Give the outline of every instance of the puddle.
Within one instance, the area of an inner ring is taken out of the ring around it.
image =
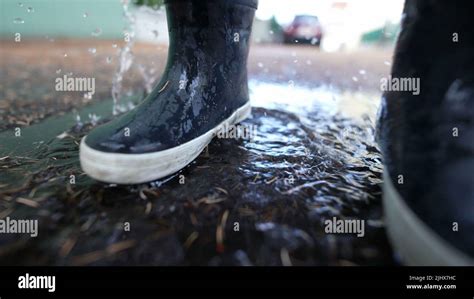
[[[30,141],[36,145],[30,152],[17,156],[15,152],[3,153],[0,159],[1,174],[0,217],[39,219],[40,230],[38,238],[17,238],[0,237],[0,259],[6,264],[103,265],[236,265],[243,264],[266,265],[311,265],[394,264],[381,217],[381,185],[382,169],[380,157],[373,141],[373,124],[376,107],[375,96],[352,95],[325,88],[314,88],[250,80],[253,116],[243,123],[257,127],[256,136],[251,140],[215,139],[196,161],[179,173],[160,181],[134,186],[103,185],[85,176],[80,169],[77,150],[80,138],[93,128],[90,123],[78,124],[58,137],[45,138],[31,126]],[[366,237],[358,238],[354,235],[333,235],[324,233],[324,220],[333,217],[369,220],[380,225],[366,227]],[[132,227],[130,231],[123,230],[126,222]]]
[[[301,85],[292,81],[286,84],[267,82],[253,79],[249,81],[249,87],[253,106],[288,111],[303,116],[310,116],[315,113],[329,117],[339,115],[343,117],[350,118],[354,121],[359,123],[366,118],[370,119],[374,125],[375,117],[380,101],[380,94],[374,92],[346,91],[342,91],[331,86],[311,87],[306,84]]]

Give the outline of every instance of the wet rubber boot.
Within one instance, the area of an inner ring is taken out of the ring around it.
[[[380,112],[377,133],[385,163],[384,186],[384,210],[389,237],[403,262],[410,265],[474,265],[474,30],[474,3],[468,2],[417,0],[406,1],[401,31],[396,46],[390,86],[384,96]],[[417,79],[419,79],[419,89],[415,88]]]
[[[252,23],[258,0],[165,0],[170,41],[167,65],[161,80],[145,100],[133,110],[95,129],[82,140],[80,147],[80,160],[82,168],[86,174],[100,181],[121,184],[136,184],[155,180],[177,172],[195,159],[209,143],[219,130],[226,128],[247,118],[251,112],[248,94],[247,69],[246,65],[247,61]]]

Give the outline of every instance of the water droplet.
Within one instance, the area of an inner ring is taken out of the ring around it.
[[[388,66],[392,65],[391,64],[389,61],[385,61],[384,64]]]
[[[159,33],[157,30],[152,30],[153,35],[154,33],[155,38],[158,37]]]
[[[66,53],[63,54],[64,57],[68,57],[68,54]]]
[[[61,69],[57,69],[56,72],[56,74],[60,74],[62,70]]]
[[[101,35],[102,34],[102,30],[99,28],[94,29],[91,33],[91,35],[97,37]]]
[[[18,24],[23,24],[24,22],[24,20],[23,19],[18,17],[19,18],[15,18],[13,21],[13,23]]]
[[[362,70],[359,70],[359,74],[364,75],[366,74],[366,71],[364,69],[360,69]]]
[[[27,10],[28,13],[33,13],[34,12],[34,8],[30,7],[28,7]]]
[[[358,82],[358,78],[355,76],[353,76],[352,79],[354,82]]]
[[[21,3],[18,3],[19,8],[20,7],[23,7],[23,3],[19,2]]]
[[[314,45],[318,42],[318,38],[312,38],[311,40],[311,44]]]
[[[89,13],[88,12],[84,12],[83,14],[83,18],[87,18],[89,15]]]
[[[113,49],[114,48],[117,48],[117,44],[112,44]]]
[[[95,49],[97,48],[89,48],[88,51],[89,53],[94,54],[95,54],[97,50]]]
[[[112,61],[112,59],[109,55],[106,59],[107,64],[108,63],[111,63]]]
[[[264,64],[260,62],[257,64],[259,68],[261,68],[265,65]]]
[[[92,93],[88,92],[89,93],[85,93],[83,96],[84,98],[89,100],[92,99]]]
[[[269,32],[270,35],[273,35],[274,33],[273,29],[272,31],[271,29]]]

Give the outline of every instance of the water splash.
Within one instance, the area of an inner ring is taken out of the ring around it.
[[[18,17],[14,19],[13,22],[15,24],[23,24],[26,22],[21,18]]]
[[[135,106],[130,103],[120,103],[126,98],[133,96],[137,92],[131,89],[125,89],[123,82],[127,73],[133,69],[138,71],[142,78],[142,90],[138,93],[143,95],[143,91],[148,94],[152,91],[157,79],[159,75],[156,71],[153,61],[150,65],[146,66],[142,64],[134,63],[134,59],[133,48],[135,44],[136,30],[137,25],[136,20],[135,11],[130,10],[130,6],[129,0],[123,0],[123,16],[128,25],[124,29],[124,38],[125,44],[120,50],[118,57],[118,67],[113,79],[112,86],[113,110],[113,114],[116,115],[127,111]],[[150,15],[156,16],[165,12],[162,8],[157,6],[153,8],[147,7],[140,7],[137,11]],[[154,27],[150,29],[155,38],[160,34]],[[112,48],[118,48],[117,44],[112,44]],[[107,59],[108,64],[112,59]]]
[[[120,104],[120,101],[123,97],[123,82],[124,74],[131,68],[134,57],[132,52],[132,48],[134,44],[135,30],[135,17],[129,9],[129,0],[122,0],[123,15],[128,24],[128,25],[124,32],[124,37],[125,45],[121,48],[119,56],[119,65],[113,79],[112,86],[113,110],[113,114],[116,115],[122,112],[126,111],[125,107]]]
[[[101,35],[102,33],[102,29],[100,28],[95,28],[91,33],[92,36],[97,37]]]
[[[143,86],[147,94],[151,93],[152,91],[157,78],[157,76],[154,68],[151,68],[147,69],[144,65],[140,64],[139,63],[138,68],[139,72],[142,77]]]

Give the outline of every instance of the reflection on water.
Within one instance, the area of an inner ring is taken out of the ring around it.
[[[380,103],[380,94],[372,92],[368,93],[349,91],[341,91],[331,86],[309,87],[306,85],[300,85],[292,81],[287,84],[264,82],[257,80],[250,80],[249,85],[250,93],[253,106],[284,110],[303,116],[316,112],[330,116],[339,115],[350,118],[357,122],[364,118],[370,118],[374,123],[376,112]]]

